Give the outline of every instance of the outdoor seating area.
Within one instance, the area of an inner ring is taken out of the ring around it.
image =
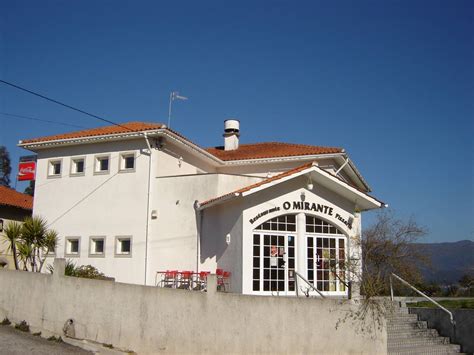
[[[191,271],[165,270],[167,271],[157,271],[155,278],[155,286],[165,288],[182,289],[198,291],[207,291],[207,276],[212,273],[208,271],[195,272]],[[230,279],[231,273],[222,269],[216,269],[217,283],[217,291],[230,292]]]

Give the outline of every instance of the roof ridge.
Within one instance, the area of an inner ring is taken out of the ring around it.
[[[239,144],[239,147],[246,146],[262,145],[266,144],[287,145],[304,147],[308,147],[315,148],[313,147],[322,148],[334,148],[343,150],[342,149],[344,148],[331,146],[316,145],[304,144],[296,143],[292,143],[277,141],[268,141],[266,142],[261,142],[249,143]],[[204,148],[206,149],[219,148],[224,146],[220,145],[218,146]]]

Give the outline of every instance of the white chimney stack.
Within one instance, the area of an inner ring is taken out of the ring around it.
[[[233,119],[229,119],[224,121],[224,127],[225,131],[223,137],[224,135],[224,147],[225,151],[235,150],[239,148],[239,144],[240,128],[239,130],[240,122],[237,120]]]

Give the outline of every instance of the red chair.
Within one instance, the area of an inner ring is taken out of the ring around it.
[[[164,273],[164,277],[162,280],[162,287],[175,288],[177,283],[178,270],[168,270]]]
[[[179,284],[179,288],[182,289],[191,289],[193,271],[182,271],[180,274]]]
[[[230,280],[231,272],[225,271],[221,269],[217,269],[216,271],[217,279],[217,287],[218,291],[228,292],[230,289]]]
[[[193,289],[196,290],[205,290],[207,286],[207,278],[210,273],[211,272],[203,271],[202,271],[197,274],[196,273],[195,285]]]

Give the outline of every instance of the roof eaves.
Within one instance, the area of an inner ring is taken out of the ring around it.
[[[329,158],[342,156],[346,153],[341,152],[339,153],[327,153],[308,155],[280,156],[272,157],[251,159],[229,160],[224,160],[223,163],[230,166],[235,165],[247,165],[265,163],[279,162],[286,161],[309,160],[314,160],[320,158]]]
[[[103,135],[96,135],[62,139],[48,140],[42,141],[24,142],[20,140],[18,146],[27,149],[48,147],[52,146],[67,145],[86,143],[109,140],[116,140],[122,138],[130,138],[143,136],[145,132],[148,134],[156,132],[163,130],[161,127],[160,129],[148,130],[129,132],[125,132]]]
[[[31,207],[21,206],[17,204],[12,204],[8,203],[0,202],[0,206],[5,206],[19,209],[27,211],[31,211],[34,209]]]

